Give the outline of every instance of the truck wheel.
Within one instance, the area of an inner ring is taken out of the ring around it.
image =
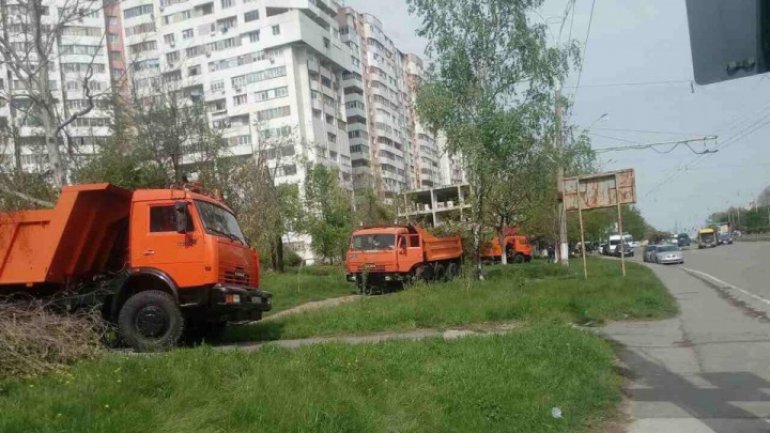
[[[449,281],[453,279],[457,276],[457,265],[454,263],[449,263],[446,268],[445,275],[445,281]]]
[[[516,254],[513,259],[513,262],[517,264],[520,264],[525,262],[526,260],[526,258],[521,254]]]
[[[177,344],[183,332],[184,322],[182,314],[173,297],[165,292],[154,290],[140,292],[130,297],[120,310],[118,320],[118,332],[125,342],[139,352],[148,352],[165,350]]]
[[[443,264],[439,263],[435,265],[435,268],[434,281],[445,281],[446,275],[446,270]]]

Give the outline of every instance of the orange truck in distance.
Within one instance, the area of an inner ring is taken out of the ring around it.
[[[249,248],[232,211],[217,199],[189,189],[141,190],[131,191],[106,184],[65,186],[54,209],[0,213],[0,295],[16,295],[50,297],[55,303],[72,309],[99,307],[105,320],[117,324],[118,333],[126,343],[140,351],[162,350],[177,343],[184,328],[205,333],[224,329],[226,322],[256,320],[271,308],[271,294],[259,289],[259,264],[257,252]]]
[[[482,257],[489,260],[500,261],[504,250],[509,263],[519,263],[530,262],[532,259],[532,247],[527,237],[519,234],[518,228],[512,227],[504,229],[504,237],[505,249],[502,248],[499,239],[497,235],[493,236],[493,239],[486,243],[482,251]]]
[[[348,280],[356,283],[361,291],[368,294],[375,288],[382,288],[390,283],[407,282],[414,280],[449,280],[460,273],[461,259],[463,252],[460,236],[438,237],[418,227],[407,225],[397,226],[372,227],[353,231],[351,244],[347,254],[346,267]]]

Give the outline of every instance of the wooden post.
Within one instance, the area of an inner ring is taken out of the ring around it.
[[[588,278],[587,267],[586,250],[584,234],[584,227],[582,213],[582,199],[580,196],[580,185],[578,181],[578,186],[577,195],[579,219],[580,228],[581,248],[583,264],[584,272],[584,278],[586,279]]]
[[[622,220],[622,215],[620,199],[619,192],[619,180],[617,172],[615,175],[616,196],[616,200],[618,215],[618,221],[620,236],[620,242],[618,246],[621,250],[621,262],[622,274],[625,278],[626,274],[625,258],[624,245],[624,238]]]

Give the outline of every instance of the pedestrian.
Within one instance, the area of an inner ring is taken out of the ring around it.
[[[548,249],[548,260],[551,262],[555,262],[555,249],[553,245],[551,244],[549,244]]]

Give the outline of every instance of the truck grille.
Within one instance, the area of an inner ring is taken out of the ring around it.
[[[238,268],[227,270],[223,270],[220,276],[220,281],[225,284],[237,285],[240,286],[250,286],[250,275],[241,267],[236,267]]]
[[[385,272],[386,269],[384,265],[366,264],[365,264],[360,267],[361,272]]]

